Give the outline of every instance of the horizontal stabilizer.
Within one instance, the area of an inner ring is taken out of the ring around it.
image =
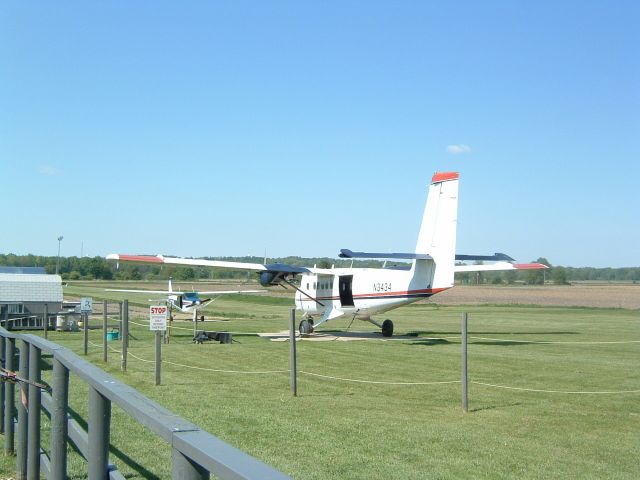
[[[379,259],[388,259],[425,260],[433,258],[429,254],[409,253],[384,253],[362,252],[354,252],[348,249],[341,249],[339,257],[344,258],[356,258]]]
[[[501,261],[514,262],[515,260],[509,256],[505,254],[501,253],[496,253],[492,256],[482,255],[473,255],[455,254],[455,260],[460,261]]]
[[[520,270],[547,269],[546,265],[538,263],[531,263],[521,264],[505,262],[496,262],[498,263],[475,265],[454,265],[454,272],[459,273],[466,272],[497,271]]]

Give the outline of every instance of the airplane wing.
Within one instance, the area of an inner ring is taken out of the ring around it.
[[[158,290],[133,289],[105,289],[105,291],[116,292],[138,293],[142,293],[165,294],[175,294],[180,295],[186,293],[184,292],[178,291]]]
[[[241,290],[227,291],[223,291],[217,290],[219,291],[200,291],[194,292],[200,295],[213,295],[238,294],[249,294],[266,293],[266,290]]]
[[[268,270],[266,265],[254,263],[219,261],[201,259],[197,259],[174,257],[159,255],[138,255],[116,254],[108,254],[105,259],[118,262],[124,262],[142,264],[167,264],[212,267],[224,268],[240,270],[247,270],[264,271]]]
[[[134,289],[105,289],[105,291],[115,292],[138,293],[163,294],[168,295],[172,294],[177,295],[183,295],[186,293],[196,293],[202,295],[213,295],[240,294],[244,294],[265,293],[265,290],[235,290],[223,291],[219,290],[213,291],[191,291],[187,292],[181,291],[156,290]]]
[[[524,270],[539,269],[548,269],[546,265],[539,263],[513,263],[500,261],[492,264],[468,265],[454,265],[454,272],[469,272],[492,271]]]
[[[260,282],[262,286],[277,285],[284,279],[299,273],[307,273],[312,271],[312,269],[284,264],[265,264],[198,259],[165,256],[161,255],[142,255],[110,254],[105,258],[111,261],[137,263],[137,264],[174,265],[196,266],[255,271],[260,273]]]

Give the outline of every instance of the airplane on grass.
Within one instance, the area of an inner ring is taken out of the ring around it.
[[[378,326],[386,338],[392,336],[394,328],[393,322],[389,319],[379,322],[373,316],[428,297],[454,287],[454,272],[467,272],[536,269],[548,268],[541,263],[517,263],[509,256],[497,253],[491,256],[481,255],[455,255],[456,239],[459,173],[455,172],[434,173],[431,181],[415,252],[411,253],[386,253],[356,252],[346,249],[341,250],[340,258],[353,258],[407,260],[412,262],[404,266],[373,268],[331,268],[301,267],[284,264],[263,264],[183,258],[165,256],[109,254],[107,260],[142,263],[199,266],[256,271],[262,286],[279,285],[295,289],[295,306],[304,314],[299,326],[300,334],[312,333],[314,328],[330,320],[345,317],[364,320]],[[455,264],[459,262],[474,261],[493,262],[488,264]],[[293,282],[298,274],[300,278],[299,286]]]
[[[117,292],[138,293],[158,294],[167,296],[164,300],[169,307],[170,311],[170,317],[173,308],[183,313],[193,313],[193,320],[196,321],[197,317],[197,311],[202,309],[217,297],[228,294],[245,294],[264,293],[264,290],[244,290],[222,291],[179,291],[173,290],[172,279],[169,277],[167,290],[124,289],[105,289],[105,291]],[[201,298],[200,295],[204,295],[211,296],[211,298]]]

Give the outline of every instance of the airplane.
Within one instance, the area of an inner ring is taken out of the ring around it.
[[[157,294],[166,295],[166,302],[170,309],[175,309],[185,313],[193,313],[194,322],[197,317],[197,311],[203,308],[214,300],[215,297],[227,294],[245,294],[264,293],[264,290],[245,290],[223,291],[177,291],[173,290],[172,279],[169,277],[167,290],[124,289],[105,289],[105,291],[117,292],[140,293]],[[201,298],[200,295],[211,295],[211,298]]]
[[[360,258],[402,260],[412,262],[405,265],[379,268],[328,268],[302,267],[283,264],[264,264],[185,258],[159,255],[140,255],[108,254],[106,260],[140,263],[200,266],[254,271],[258,273],[260,285],[265,286],[279,285],[295,289],[294,299],[296,308],[304,313],[298,329],[302,335],[312,334],[315,328],[330,320],[346,317],[367,321],[379,327],[384,337],[392,337],[395,324],[389,319],[379,322],[372,317],[453,288],[455,272],[466,272],[543,269],[548,267],[539,263],[517,263],[509,256],[499,253],[492,255],[455,255],[459,177],[459,172],[437,172],[432,177],[416,246],[415,252],[402,253],[355,252],[348,249],[342,249],[339,256],[343,258],[360,259]],[[475,260],[487,263],[469,265],[455,263]],[[293,282],[300,275],[299,287]]]

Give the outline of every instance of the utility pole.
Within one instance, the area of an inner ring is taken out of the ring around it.
[[[62,241],[64,237],[62,236],[60,236],[57,238],[58,242],[58,251],[57,256],[56,269],[55,274],[57,275],[59,274],[60,260],[60,251],[61,241]]]

